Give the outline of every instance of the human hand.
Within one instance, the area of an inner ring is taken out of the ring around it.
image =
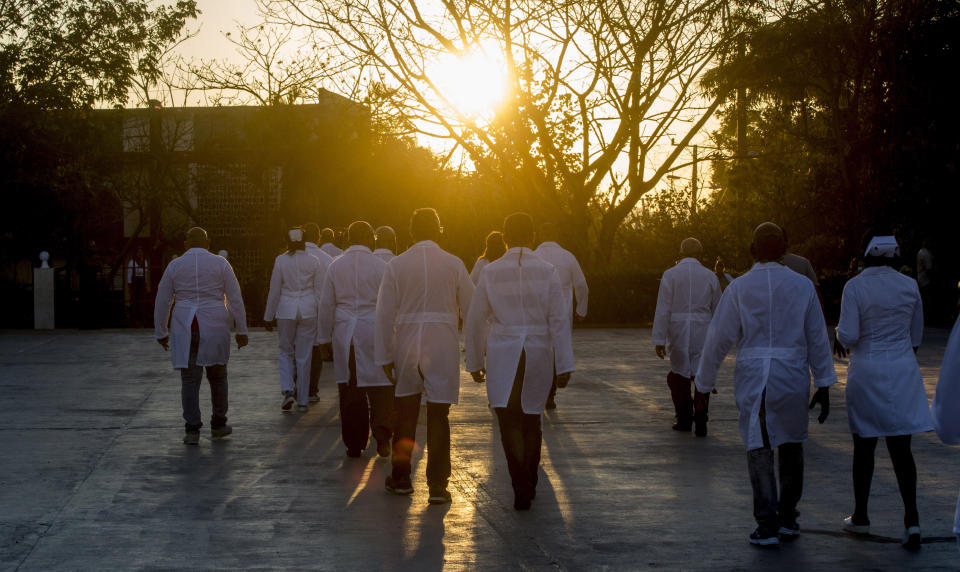
[[[567,373],[558,374],[556,379],[557,387],[560,388],[565,388],[568,384],[571,377],[571,372],[565,372]]]
[[[237,345],[238,350],[248,344],[249,339],[247,334],[235,334],[235,338]]]
[[[660,359],[664,359],[666,355],[666,350],[664,345],[657,345],[656,344],[655,349],[657,355]]]
[[[391,384],[395,386],[397,383],[396,373],[394,363],[390,363],[382,366],[384,372]]]
[[[819,403],[821,407],[820,414],[818,418],[819,423],[823,424],[828,417],[830,408],[829,399],[828,387],[818,388],[810,404],[809,409],[813,409]]]
[[[474,382],[479,383],[485,383],[485,369],[481,369],[476,371],[470,372]]]
[[[846,358],[849,352],[838,340],[835,340],[833,351],[839,358]]]
[[[169,336],[165,336],[165,337],[157,339],[157,342],[162,346],[165,351],[169,350]]]

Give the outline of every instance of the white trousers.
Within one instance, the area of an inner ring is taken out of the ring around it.
[[[317,319],[313,318],[309,319],[300,318],[296,319],[277,319],[279,339],[279,349],[278,360],[282,391],[292,391],[294,387],[294,374],[296,374],[297,400],[299,405],[307,405],[309,396],[310,373],[313,344],[316,338]]]

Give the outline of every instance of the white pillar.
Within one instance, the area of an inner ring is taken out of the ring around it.
[[[49,254],[45,251],[40,254],[41,268],[34,268],[33,273],[34,309],[34,328],[50,330],[55,329],[54,298],[54,269],[50,268],[48,263]]]

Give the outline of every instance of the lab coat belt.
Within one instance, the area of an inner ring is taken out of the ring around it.
[[[537,325],[494,325],[493,332],[501,335],[518,336],[544,336],[549,334],[549,330],[547,326]]]
[[[804,348],[772,347],[753,347],[737,349],[737,359],[806,359],[806,352]]]
[[[452,325],[455,329],[457,326],[457,315],[449,313],[439,312],[419,312],[413,313],[400,314],[397,319],[397,324],[414,324],[435,323]]]
[[[893,352],[904,352],[912,349],[907,341],[882,342],[863,341],[853,348],[857,352],[884,352],[888,351]]]

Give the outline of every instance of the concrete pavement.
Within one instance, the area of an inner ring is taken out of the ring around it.
[[[453,456],[452,505],[428,506],[422,452],[418,450],[414,496],[402,499],[382,491],[388,464],[377,461],[372,447],[359,459],[347,459],[341,442],[332,367],[324,371],[320,403],[304,414],[280,413],[275,334],[255,330],[249,347],[234,352],[229,366],[231,439],[212,443],[206,426],[199,447],[183,446],[178,376],[148,330],[4,332],[0,339],[0,570],[370,569],[393,570],[483,569],[566,570],[690,569],[695,570],[813,570],[868,569],[958,570],[960,559],[951,529],[960,476],[960,450],[941,445],[932,433],[914,437],[924,547],[916,554],[901,549],[902,509],[886,448],[879,446],[871,500],[872,538],[856,538],[840,532],[840,520],[852,510],[851,458],[842,387],[832,390],[832,415],[822,427],[811,414],[800,538],[777,549],[759,549],[746,543],[753,528],[751,492],[732,393],[732,360],[721,370],[720,393],[712,397],[710,435],[704,440],[671,431],[672,407],[665,381],[668,363],[655,358],[648,329],[587,329],[574,331],[578,373],[558,398],[559,408],[545,416],[541,485],[532,511],[515,513],[504,457],[484,389],[462,374],[461,404],[452,409]],[[947,331],[930,330],[919,356],[931,398]],[[205,423],[210,415],[207,384],[201,391]],[[845,377],[845,363],[837,362],[838,375]],[[423,414],[418,441],[426,438]]]

